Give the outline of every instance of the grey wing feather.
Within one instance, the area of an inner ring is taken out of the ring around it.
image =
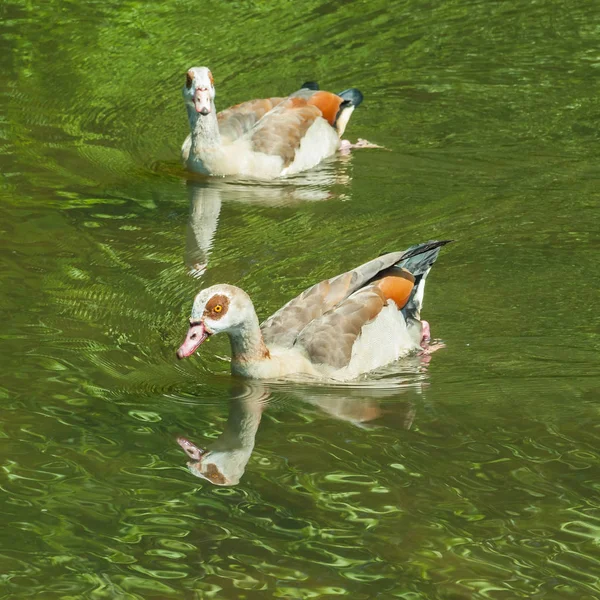
[[[273,97],[264,99],[252,100],[236,105],[218,113],[219,131],[224,141],[233,141],[243,136],[253,129],[260,120],[269,112],[287,98],[283,97]]]
[[[412,246],[405,251],[393,252],[380,256],[352,270],[331,279],[316,284],[289,302],[262,323],[261,328],[266,343],[286,347],[293,346],[300,332],[312,321],[319,318],[361,288],[365,286],[382,272],[395,265],[408,267],[411,272],[429,269],[437,256],[438,249],[449,241],[432,241]],[[427,261],[421,264],[421,259],[409,260],[422,255]]]
[[[311,361],[316,364],[324,364],[338,369],[347,366],[350,361],[354,344],[361,332],[363,326],[375,318],[380,312],[386,301],[381,291],[375,286],[368,286],[357,291],[337,306],[311,322],[301,331],[296,340],[295,346],[303,348],[307,353]]]
[[[272,97],[247,101],[231,107],[218,113],[219,131],[224,141],[230,142],[242,137],[253,130],[267,114],[273,113],[270,117],[274,116],[283,111],[275,109],[290,97]],[[309,90],[301,90],[291,96],[302,96]],[[310,91],[308,97],[314,92]]]
[[[353,293],[365,285],[382,271],[392,266],[402,258],[404,252],[395,252],[377,258],[332,279],[323,281],[309,288],[285,305],[260,325],[266,343],[290,348],[294,343],[299,333],[312,321],[330,310]]]
[[[279,156],[283,159],[283,165],[287,166],[292,163],[303,138],[310,127],[321,115],[321,111],[315,106],[306,104],[303,100],[299,102],[290,97],[264,116],[249,133],[254,151]]]

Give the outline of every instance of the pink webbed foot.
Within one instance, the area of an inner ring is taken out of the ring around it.
[[[431,330],[430,325],[427,321],[423,320],[421,322],[422,327],[421,344],[422,347],[428,345],[431,340]]]
[[[361,148],[384,148],[384,147],[370,142],[367,140],[359,138],[356,143],[352,143],[348,140],[341,140],[339,149],[342,154],[348,154],[351,150]]]
[[[352,145],[352,148],[384,148],[383,146],[370,142],[369,141],[359,137],[356,143]]]
[[[344,155],[348,155],[352,149],[352,145],[350,141],[348,140],[341,140],[340,143],[339,152]]]
[[[422,356],[428,356],[432,354],[434,352],[438,350],[446,347],[446,344],[440,341],[432,344],[427,345],[426,347],[422,347],[422,349],[420,353]]]
[[[439,342],[431,343],[431,330],[430,325],[427,321],[423,320],[421,321],[422,327],[421,346],[422,350],[420,354],[424,356],[429,355],[438,350],[445,347],[445,345],[443,342]]]

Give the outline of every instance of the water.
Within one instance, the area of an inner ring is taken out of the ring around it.
[[[110,2],[77,4],[3,2],[0,29],[0,131],[2,292],[2,420],[0,597],[87,598],[380,598],[429,599],[530,598],[587,600],[600,597],[600,446],[597,306],[599,233],[598,10],[592,3],[521,2],[283,3]],[[235,283],[250,292],[263,319],[311,283],[346,270],[382,252],[432,238],[452,238],[432,272],[425,300],[425,315],[447,347],[427,359],[411,358],[353,386],[261,384],[233,380],[228,371],[226,339],[215,338],[191,360],[174,360],[196,289],[219,282]],[[333,159],[311,173],[269,184],[226,180],[189,180],[177,162],[187,123],[179,92],[188,66],[210,65],[221,109],[248,98],[284,94],[309,78],[334,91],[357,85],[366,94],[346,133],[387,147]],[[235,487],[216,486],[189,473],[177,436],[214,449],[238,446]]]

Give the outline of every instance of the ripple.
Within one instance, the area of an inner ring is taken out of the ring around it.
[[[313,598],[351,595],[355,598],[596,598],[600,508],[597,350],[596,227],[598,166],[592,151],[597,137],[597,28],[587,7],[485,2],[401,5],[311,2],[299,10],[284,2],[204,5],[200,36],[197,4],[183,0],[145,5],[98,3],[38,4],[34,11],[7,3],[0,28],[7,87],[0,97],[1,239],[3,266],[2,397],[3,541],[0,574],[3,595],[14,599],[37,593],[45,598]],[[173,358],[197,289],[225,280],[247,288],[262,319],[312,283],[402,244],[444,235],[460,240],[433,269],[423,313],[448,346],[428,361],[414,356],[348,385],[309,381],[241,383],[230,376],[226,338],[184,363]],[[391,150],[357,152],[285,181],[204,180],[184,173],[177,159],[186,126],[179,90],[187,65],[207,60],[214,71],[220,107],[269,92],[283,94],[310,77],[330,89],[361,86],[366,100],[353,117],[348,135],[368,137]],[[251,452],[238,486],[221,489],[191,475],[174,440],[180,435],[219,448],[250,424],[231,410],[246,404],[262,417],[247,445]],[[196,280],[188,275],[186,236],[195,197],[222,200],[206,268]]]

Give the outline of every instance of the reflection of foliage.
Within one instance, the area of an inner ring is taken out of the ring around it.
[[[590,475],[599,460],[593,370],[597,340],[590,332],[596,309],[593,213],[597,203],[597,164],[588,151],[598,135],[597,24],[583,4],[451,1],[438,3],[244,1],[200,3],[195,0],[76,2],[4,1],[1,6],[0,184],[2,191],[2,411],[3,467],[1,583],[4,595],[73,598],[290,597],[304,598],[351,593],[357,597],[474,598],[505,596],[597,597],[597,483]],[[198,285],[229,281],[250,291],[263,318],[310,283],[360,263],[377,253],[441,235],[460,240],[439,261],[428,285],[426,306],[436,332],[453,339],[446,354],[432,362],[432,386],[414,401],[418,415],[410,433],[399,427],[397,402],[386,404],[383,427],[367,431],[304,409],[281,392],[266,413],[243,487],[225,491],[202,487],[181,468],[185,460],[172,439],[183,432],[204,441],[216,438],[225,426],[229,379],[209,375],[227,372],[226,340],[215,339],[202,355],[183,365],[172,358]],[[273,206],[224,202],[208,271],[200,283],[186,276],[182,260],[188,194],[179,179],[147,168],[157,160],[176,161],[187,126],[179,94],[183,71],[192,64],[209,64],[216,75],[219,106],[288,90],[310,78],[333,90],[355,85],[365,90],[365,103],[352,119],[349,136],[363,135],[394,150],[353,156],[352,175],[323,202]]]
[[[410,6],[389,11],[388,3],[379,0],[358,11],[353,3],[327,6],[313,0],[298,6],[285,2],[213,2],[201,6],[190,0],[167,3],[118,2],[73,5],[51,0],[35,4],[29,1],[5,3],[3,70],[10,86],[3,102],[10,123],[10,142],[27,162],[38,162],[57,174],[86,185],[101,169],[120,178],[162,157],[174,160],[187,128],[179,94],[182,72],[193,64],[208,64],[214,69],[221,106],[252,97],[285,93],[307,78],[318,79],[333,90],[352,84],[364,88],[367,100],[357,120],[369,121],[369,131],[376,127],[385,145],[398,144],[398,136],[412,144],[478,146],[492,130],[495,145],[513,144],[515,140],[536,145],[542,140],[562,138],[562,145],[577,148],[573,130],[585,139],[594,135],[593,114],[596,99],[585,83],[595,76],[591,57],[597,41],[585,15],[554,4],[551,22],[544,18],[546,7],[533,4],[514,12],[509,3],[467,5],[454,1],[426,11]],[[404,96],[405,113],[387,110],[389,94]],[[578,47],[555,43],[557,39],[579,36]],[[555,70],[559,65],[562,70],[561,86],[555,87]],[[473,120],[480,126],[474,133]]]

